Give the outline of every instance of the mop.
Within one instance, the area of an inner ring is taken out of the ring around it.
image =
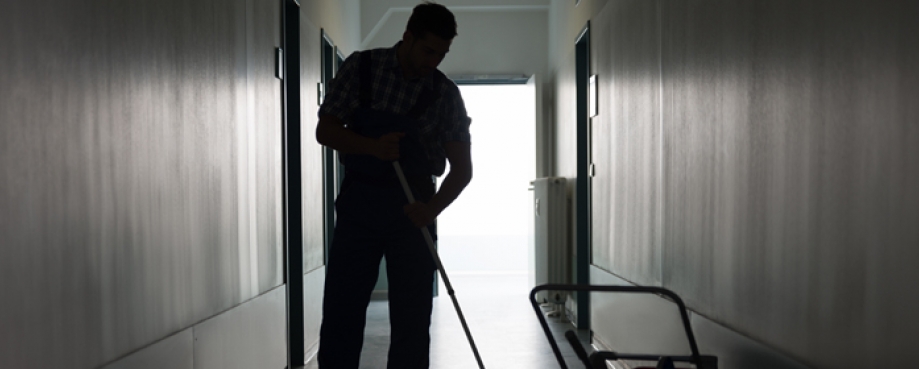
[[[435,248],[433,239],[427,227],[422,227],[421,230],[431,253],[437,268],[444,282],[444,284],[451,299],[476,359],[479,368],[484,369],[484,366],[458,302],[451,284]],[[414,203],[415,200],[399,162],[393,160],[393,165],[402,187],[408,199],[409,203]]]

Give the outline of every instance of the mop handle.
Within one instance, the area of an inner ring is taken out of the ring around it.
[[[456,310],[461,323],[476,359],[479,368],[484,369],[484,366],[469,329],[454,292],[454,291],[436,250],[433,239],[427,227],[420,228],[422,232],[435,263],[443,279],[449,295]],[[400,164],[398,161],[393,161],[393,165],[399,180],[410,204],[416,201],[415,200],[405,176]]]

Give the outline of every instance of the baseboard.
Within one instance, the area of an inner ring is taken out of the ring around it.
[[[285,296],[284,284],[271,290],[163,339],[107,364],[100,368],[107,369],[156,369],[160,368],[193,369],[219,369],[283,368],[286,355]]]
[[[808,367],[792,359],[785,354],[689,310],[690,324],[701,354],[718,356],[718,368],[773,369],[804,369]],[[681,324],[677,315],[663,316],[659,312],[667,310],[675,311],[672,303],[661,298],[653,297],[660,301],[648,301],[633,305],[640,314],[655,314],[656,320],[650,322],[645,320],[645,326],[656,329],[661,325],[669,327],[677,327],[674,334],[679,340],[660,340],[658,336],[653,339],[663,341],[664,346],[679,351],[688,351],[685,334],[681,332]],[[612,319],[602,320],[604,315],[596,312],[610,311],[614,305],[620,312],[625,310],[620,307],[628,305],[610,303],[610,298],[591,298],[592,323],[591,328],[593,334],[592,343],[600,349],[610,351],[624,350],[619,344],[613,344],[607,340],[617,335],[612,331],[622,331],[621,327],[614,326]],[[592,284],[603,285],[634,285],[627,281],[602,269],[592,266],[590,278]],[[628,367],[614,367],[609,368],[626,369]],[[640,328],[632,328],[627,331],[634,331]]]
[[[323,292],[325,280],[325,267],[320,267],[304,275],[304,338],[304,347],[310,347],[318,342],[322,319],[322,308]]]
[[[238,369],[261,368],[283,368],[286,364],[287,349],[286,296],[286,287],[282,285],[243,304],[199,324],[194,327],[195,345],[195,369]]]
[[[158,369],[162,368],[179,369],[194,369],[194,339],[193,328],[188,328],[105,365],[100,369]]]

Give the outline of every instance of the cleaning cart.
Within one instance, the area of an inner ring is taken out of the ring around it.
[[[587,369],[607,369],[607,361],[625,360],[646,361],[657,362],[656,369],[670,369],[676,368],[675,363],[688,363],[699,369],[717,369],[717,357],[709,355],[700,354],[695,340],[684,303],[676,294],[669,290],[657,287],[628,286],[566,285],[548,284],[534,287],[530,294],[530,301],[553,350],[561,368],[568,369],[566,364],[537,300],[537,293],[544,290],[563,291],[623,293],[642,294],[653,294],[672,302],[678,306],[682,324],[691,350],[691,356],[674,356],[662,354],[642,353],[624,353],[608,351],[599,351],[588,354],[588,350],[581,344],[573,330],[568,330],[565,335],[578,357]],[[655,369],[651,367],[636,367],[632,369]]]

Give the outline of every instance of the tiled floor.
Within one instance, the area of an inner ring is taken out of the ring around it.
[[[529,289],[525,275],[458,275],[450,275],[456,295],[486,368],[517,369],[556,369],[560,367],[553,354],[549,343],[528,300]],[[441,295],[435,299],[431,332],[431,369],[478,368],[450,298],[442,287]],[[386,356],[389,338],[388,307],[386,301],[372,301],[368,311],[368,318],[360,369],[385,369]],[[550,325],[569,367],[581,368],[574,353],[563,337],[564,332],[574,327],[550,317]],[[317,369],[316,362],[307,364],[307,369]],[[581,331],[582,342],[587,342],[586,334]]]

